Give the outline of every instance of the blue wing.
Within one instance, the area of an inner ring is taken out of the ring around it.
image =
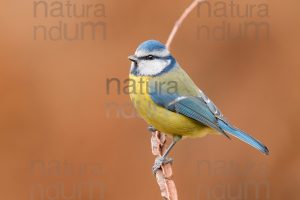
[[[217,117],[216,117],[207,105],[205,101],[200,97],[196,96],[180,96],[177,94],[171,94],[164,92],[153,92],[152,90],[152,94],[150,91],[150,95],[152,99],[156,104],[166,108],[167,109],[173,112],[174,112],[178,113],[195,120],[222,133],[229,138],[229,137],[219,126]]]
[[[179,90],[173,93],[168,92],[168,90],[164,89],[157,90],[157,87],[150,83],[149,88],[149,94],[151,98],[156,104],[165,108],[173,112],[175,112],[195,120],[201,123],[218,131],[228,137],[227,133],[234,136],[266,154],[270,153],[267,147],[257,140],[246,133],[236,128],[229,123],[224,117],[220,111],[215,105],[202,91],[198,89],[185,73],[182,76],[184,80],[179,78],[176,82],[180,83],[179,84]],[[178,91],[181,91],[180,95]],[[187,88],[190,87],[191,89]]]

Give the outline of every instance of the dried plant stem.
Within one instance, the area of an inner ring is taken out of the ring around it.
[[[189,7],[185,9],[185,10],[181,16],[176,22],[170,34],[166,43],[166,47],[169,49],[172,42],[179,28],[182,24],[184,20],[198,4],[199,3],[206,1],[207,0],[194,0],[190,5]]]
[[[172,179],[173,172],[172,171],[172,163],[167,163],[169,164],[164,164],[155,174],[157,182],[160,188],[162,198],[165,200],[178,200],[177,190],[175,184],[175,183]],[[159,131],[154,131],[156,132],[152,132],[151,143],[152,151],[153,155],[155,155],[157,159],[163,155],[163,154],[166,149],[166,135],[162,133]],[[182,24],[184,20],[198,4],[199,3],[206,1],[207,0],[194,0],[185,10],[178,20],[176,22],[169,36],[167,41],[166,46],[169,49],[172,42],[179,28]]]
[[[160,188],[162,198],[166,200],[178,200],[177,192],[176,188],[175,183],[172,179],[172,173],[173,175],[171,163],[167,163],[169,164],[164,164],[155,174],[157,182]],[[166,149],[166,135],[158,131],[154,131],[156,132],[152,132],[152,136],[151,141],[152,151],[153,155],[155,155],[157,159],[162,156]]]

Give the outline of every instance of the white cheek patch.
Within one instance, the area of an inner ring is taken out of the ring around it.
[[[141,60],[138,64],[138,71],[140,75],[149,76],[153,76],[158,74],[164,70],[170,63],[172,61],[168,60],[155,59],[153,60]]]

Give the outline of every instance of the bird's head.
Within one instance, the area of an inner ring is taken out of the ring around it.
[[[154,40],[149,40],[140,44],[137,49],[134,55],[132,55],[128,57],[132,62],[130,73],[134,75],[141,76],[156,76],[167,72],[175,66],[176,62],[168,50],[163,44],[158,41]]]

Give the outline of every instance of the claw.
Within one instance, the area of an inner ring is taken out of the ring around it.
[[[148,127],[148,131],[152,132],[156,132],[158,130],[156,129],[151,125],[149,126]]]
[[[155,162],[154,166],[152,168],[153,174],[156,174],[157,170],[159,170],[163,164],[164,165],[170,163],[172,164],[173,163],[173,159],[172,158],[168,158],[160,157],[156,159]]]

